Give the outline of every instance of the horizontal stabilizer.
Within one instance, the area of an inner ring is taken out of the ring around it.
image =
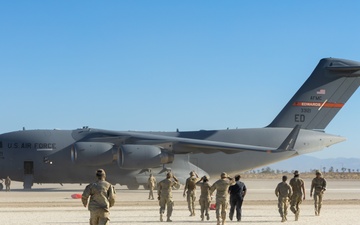
[[[334,67],[330,66],[325,68],[331,71],[337,71],[342,72],[340,71],[349,72],[353,72],[360,71],[360,66],[344,66]],[[359,77],[359,74],[358,75]]]

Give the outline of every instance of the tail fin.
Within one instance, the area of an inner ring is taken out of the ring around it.
[[[304,129],[317,129],[322,130],[326,128],[326,127],[360,85],[360,62],[353,61],[342,59],[330,58],[326,58],[321,60],[311,75],[307,80],[287,104],[269,126],[270,127],[287,127],[292,128],[299,124]]]

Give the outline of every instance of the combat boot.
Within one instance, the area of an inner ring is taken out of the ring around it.
[[[220,225],[220,221],[221,220],[217,219],[217,225]]]
[[[209,214],[206,214],[206,215],[207,220],[211,219],[210,218]]]
[[[199,216],[201,217],[201,221],[204,221],[204,215]]]
[[[298,221],[299,216],[299,212],[296,212],[295,215],[295,221]]]
[[[167,217],[167,222],[171,222],[173,221],[169,218],[171,217]]]
[[[163,216],[164,215],[160,214],[160,222],[163,222]]]
[[[286,222],[286,220],[284,216],[283,215],[281,222]]]

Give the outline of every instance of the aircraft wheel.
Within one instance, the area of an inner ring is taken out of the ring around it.
[[[0,183],[0,191],[4,190],[3,189],[3,185],[4,184]]]
[[[138,184],[128,184],[127,187],[129,190],[137,190],[138,189],[140,185]]]

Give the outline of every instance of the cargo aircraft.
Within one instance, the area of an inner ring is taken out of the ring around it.
[[[159,180],[164,179],[166,171],[171,170],[183,183],[193,169],[200,175],[208,175],[217,177],[223,171],[230,173],[246,171],[303,154],[321,150],[334,144],[344,141],[344,137],[328,134],[324,130],[334,117],[360,85],[360,62],[334,58],[325,58],[320,61],[311,75],[270,124],[262,128],[163,132],[112,131],[85,127],[73,130],[23,130],[0,134],[0,179],[9,176],[13,180],[23,182],[25,190],[31,188],[34,183],[90,183],[94,178],[94,171],[99,168],[105,169],[107,173],[107,178],[110,182],[125,185],[130,189],[136,189],[141,185],[145,185],[150,172]]]

